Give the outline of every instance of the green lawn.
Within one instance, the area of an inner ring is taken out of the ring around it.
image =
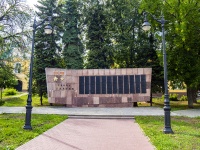
[[[145,116],[147,117],[141,116],[136,116],[136,121],[144,131],[146,135],[150,138],[150,140],[153,144],[158,150],[200,150],[200,116],[199,118],[179,117],[172,117],[171,119],[172,129],[174,132],[174,134],[163,134],[164,123],[164,119],[163,117],[153,116]]]
[[[23,95],[25,96],[18,97],[12,96],[14,97],[5,98],[5,100],[4,98],[5,102],[3,106],[16,106],[14,107],[26,106],[27,102],[27,99],[28,95]],[[37,95],[33,95],[32,98],[32,104],[34,107],[37,106],[41,106],[40,103],[40,99]],[[43,104],[44,106],[48,106],[49,105],[48,100],[46,97],[43,97]]]
[[[177,110],[181,110],[188,109],[188,101],[170,101],[171,110],[173,111]],[[164,100],[161,98],[153,98],[152,106],[163,108],[164,106]],[[150,106],[150,103],[142,102],[138,102],[138,106]],[[197,103],[194,103],[194,108],[200,108],[200,100],[197,100]]]
[[[24,130],[23,128],[25,120],[25,114],[0,114],[0,150],[12,150],[16,148],[26,142],[30,140],[39,135],[45,131],[51,128],[61,122],[68,118],[67,117],[66,115],[37,115],[33,114],[32,117],[32,126],[33,130]]]

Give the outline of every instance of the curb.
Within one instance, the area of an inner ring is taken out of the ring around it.
[[[68,115],[68,118],[71,119],[135,119],[134,116],[130,115],[123,116],[121,115]]]

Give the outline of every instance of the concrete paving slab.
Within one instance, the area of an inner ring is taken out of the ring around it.
[[[200,109],[188,109],[186,110],[182,110],[174,111],[173,113],[178,115],[181,116],[194,117],[200,117]]]
[[[125,108],[83,108],[79,107],[73,108],[60,107],[56,107],[52,106],[54,107],[33,107],[32,112],[34,114],[58,114],[77,115],[136,115],[134,116],[138,115],[142,116],[143,115],[153,115],[162,116],[164,113],[162,108],[154,107],[143,107]],[[24,113],[26,112],[26,108],[24,107],[0,107],[0,113]]]
[[[163,108],[153,107],[142,107],[122,108],[84,108],[78,107],[74,108],[58,107],[52,106],[54,107],[33,107],[32,112],[34,114],[65,114],[73,116],[84,116],[91,115],[96,116],[94,115],[101,116],[126,116],[162,116],[164,115],[164,111]],[[171,116],[181,116],[196,117],[200,116],[200,109],[189,109],[185,110],[171,111]],[[5,107],[1,106],[0,109],[0,114],[3,113],[24,113],[26,112],[26,108],[24,107]]]
[[[138,124],[133,121],[135,120],[125,119],[110,119],[112,120],[106,119],[68,119],[63,122],[23,145],[17,148],[16,150],[75,150],[154,150],[155,148],[150,142],[148,138],[144,135]]]

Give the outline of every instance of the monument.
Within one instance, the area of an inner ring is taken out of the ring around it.
[[[111,69],[82,69],[78,70],[72,69],[48,68],[45,68],[46,76],[48,96],[48,100],[50,104],[63,104],[67,107],[132,107],[134,102],[141,102],[150,101],[151,86],[151,82],[152,68],[133,68]]]

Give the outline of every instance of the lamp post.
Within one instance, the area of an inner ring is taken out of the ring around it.
[[[27,100],[26,111],[25,124],[23,128],[29,130],[33,129],[32,128],[31,124],[31,120],[32,104],[32,82],[33,66],[33,62],[34,46],[35,34],[38,27],[43,24],[48,20],[49,22],[51,19],[51,17],[47,17],[49,18],[44,19],[41,23],[37,24],[36,19],[35,17],[33,25],[33,30],[32,47],[30,63],[29,81],[28,96]],[[49,24],[47,25],[46,25],[44,29],[46,34],[51,34],[52,32],[52,28]]]
[[[165,92],[164,97],[164,114],[165,126],[163,132],[166,134],[174,133],[173,132],[171,128],[171,120],[170,113],[171,109],[170,104],[168,90],[168,86],[167,69],[167,57],[165,43],[165,26],[164,28],[166,21],[164,18],[164,16],[161,17],[161,19],[158,19],[154,17],[154,16],[150,14],[153,18],[155,20],[159,23],[161,24],[162,30],[162,41],[163,57],[164,73],[164,88]],[[148,21],[146,15],[146,13],[144,13],[145,17],[144,24],[143,22],[142,28],[145,32],[146,31],[150,30],[151,26],[151,25]]]

